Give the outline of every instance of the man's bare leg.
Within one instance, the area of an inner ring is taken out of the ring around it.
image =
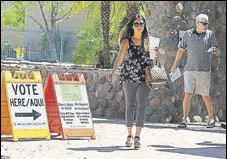
[[[208,114],[208,119],[207,128],[211,128],[215,127],[215,120],[213,118],[213,103],[209,96],[202,96],[202,98],[206,106]]]
[[[185,93],[183,104],[183,119],[186,120],[189,114],[190,108],[190,102],[192,97],[192,93]]]
[[[206,106],[208,114],[208,118],[209,120],[213,119],[213,105],[211,100],[209,96],[202,96],[202,98]]]
[[[178,126],[178,128],[186,128],[187,126],[187,118],[189,114],[190,108],[190,102],[192,97],[192,93],[185,93],[183,104],[183,120]]]

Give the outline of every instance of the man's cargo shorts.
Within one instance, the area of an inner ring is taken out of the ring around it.
[[[184,74],[184,91],[187,93],[198,94],[204,96],[209,96],[210,87],[211,77],[211,72],[193,71],[185,71]]]

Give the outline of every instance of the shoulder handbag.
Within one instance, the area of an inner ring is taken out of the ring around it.
[[[153,65],[151,69],[150,70],[152,81],[151,79],[151,84],[161,84],[167,82],[169,80],[167,74],[163,65],[161,65],[159,58],[159,56],[157,55],[155,59],[154,58],[152,62],[153,64]],[[158,54],[158,51],[157,53]]]

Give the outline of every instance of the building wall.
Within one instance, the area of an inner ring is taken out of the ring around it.
[[[84,11],[81,11],[80,14],[73,16],[65,21],[59,24],[59,29],[61,29],[65,31],[70,31],[77,32],[78,28],[86,23],[86,19],[85,15],[86,16]],[[27,10],[28,12],[29,10],[31,14],[39,23],[44,26],[44,21],[42,17],[40,9],[37,2],[34,2],[34,5],[28,5]],[[30,29],[39,30],[40,28],[30,17],[26,16],[25,19],[25,29]],[[49,24],[50,22],[50,17],[47,15],[50,15],[50,13],[45,12],[46,17],[47,16]],[[49,25],[50,27],[50,24]]]

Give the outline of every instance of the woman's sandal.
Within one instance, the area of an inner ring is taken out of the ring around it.
[[[126,144],[125,142],[126,147],[131,147],[132,145],[132,137],[133,136],[129,135],[127,137]]]
[[[138,149],[138,147],[139,149],[141,144],[140,141],[140,137],[139,136],[135,136],[134,141],[134,148]]]

